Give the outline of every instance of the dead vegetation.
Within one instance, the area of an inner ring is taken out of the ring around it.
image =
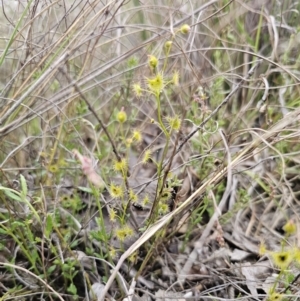
[[[0,271],[0,300],[219,300],[240,299],[277,301],[298,298],[300,253],[299,230],[299,88],[299,3],[293,0],[237,1],[214,0],[210,1],[110,1],[48,0],[1,1],[0,105]]]

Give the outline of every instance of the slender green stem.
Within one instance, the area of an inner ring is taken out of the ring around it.
[[[106,250],[108,251],[109,248],[109,247],[108,243],[109,239],[107,232],[105,231],[106,227],[105,228],[104,218],[102,210],[102,206],[100,202],[100,194],[97,188],[95,187],[92,188],[94,194],[99,213],[99,217],[98,221],[100,221],[101,233],[102,234]],[[107,252],[108,257],[110,262],[112,262],[111,256],[110,256],[109,252]],[[104,259],[104,253],[103,255],[102,251],[100,247],[101,255]]]
[[[157,166],[158,184],[157,194],[155,200],[153,204],[153,208],[149,219],[150,223],[154,222],[157,216],[158,212],[158,203],[159,199],[158,198],[163,184],[162,182],[163,178],[162,176],[163,164],[164,160],[166,157],[170,140],[170,134],[167,130],[162,121],[161,106],[160,97],[160,93],[157,93],[156,96],[157,108],[158,122],[164,134],[166,139],[166,143],[164,148],[162,157]]]
[[[22,21],[26,15],[30,7],[33,0],[30,0],[27,5],[22,14],[16,25],[8,43],[7,44],[3,52],[1,57],[0,58],[0,66],[2,65],[6,56],[10,46],[11,46],[14,41],[16,35],[18,31]]]
[[[36,264],[31,255],[25,247],[24,245],[18,238],[11,230],[11,229],[6,227],[2,224],[1,226],[6,233],[11,236],[20,248],[31,264],[35,272],[36,273],[38,274],[39,272],[36,266]]]
[[[156,93],[156,97],[157,107],[158,120],[159,124],[165,135],[167,140],[168,140],[170,136],[169,135],[169,134],[162,121],[161,115],[162,117],[161,110],[160,93]]]

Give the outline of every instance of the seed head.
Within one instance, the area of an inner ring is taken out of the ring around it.
[[[140,131],[138,130],[134,130],[132,136],[132,140],[137,142],[141,142],[142,140],[142,135]]]
[[[145,208],[150,202],[150,200],[148,194],[144,197],[144,198],[142,202],[142,204]]]
[[[136,262],[138,258],[138,251],[136,251],[132,253],[128,258],[128,260],[132,263],[136,263]]]
[[[132,88],[134,93],[135,93],[136,97],[138,97],[138,98],[142,96],[142,89],[139,83],[135,83],[137,84],[133,84]]]
[[[271,258],[273,262],[276,266],[282,270],[285,270],[291,263],[293,259],[293,252],[291,251],[280,251],[278,252],[270,252]]]
[[[110,246],[109,254],[110,252],[110,256],[113,260],[114,259],[117,257],[117,252],[115,248],[111,247]]]
[[[114,167],[115,171],[119,171],[123,173],[127,173],[128,163],[126,158],[123,158],[119,161],[115,161],[114,163]]]
[[[115,222],[116,220],[117,214],[115,210],[114,209],[110,209],[109,211],[109,215],[110,221]]]
[[[118,228],[120,229],[116,229],[115,234],[118,240],[122,242],[126,239],[126,234],[123,228]]]
[[[274,292],[270,294],[267,299],[269,301],[281,301],[284,297],[284,295],[279,293]]]
[[[158,212],[159,214],[163,215],[168,213],[169,212],[169,208],[168,204],[164,203],[160,203],[159,205]]]
[[[124,229],[124,231],[126,235],[126,237],[132,237],[134,235],[134,231],[132,227],[131,227],[127,224],[126,224],[123,229]]]
[[[122,186],[119,186],[112,183],[110,186],[110,190],[109,190],[111,197],[116,198],[120,198],[124,195]]]
[[[49,172],[51,172],[53,174],[57,173],[59,170],[59,168],[57,164],[52,164],[54,165],[50,165],[48,168]]]
[[[299,264],[300,262],[300,249],[298,247],[294,247],[293,250],[293,257],[295,261]]]
[[[123,226],[122,228],[116,229],[115,234],[118,240],[123,242],[124,241],[129,237],[133,236],[134,234],[134,230],[128,225]]]
[[[160,94],[163,89],[165,85],[165,81],[162,73],[160,71],[155,77],[151,79],[147,78],[147,81],[149,89],[156,94]]]
[[[181,125],[181,120],[178,115],[173,116],[175,117],[167,117],[167,120],[171,129],[177,131],[180,129]]]
[[[142,160],[143,165],[144,164],[147,164],[151,158],[152,154],[151,150],[149,149],[147,149],[144,153]]]
[[[138,199],[137,193],[136,195],[132,189],[130,189],[129,192],[129,199],[134,203],[135,203],[139,200]]]

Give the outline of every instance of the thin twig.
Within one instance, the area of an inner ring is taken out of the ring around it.
[[[4,123],[11,115],[22,103],[45,79],[52,73],[53,74],[55,73],[57,68],[59,68],[59,66],[64,64],[68,59],[71,53],[72,52],[68,51],[58,59],[54,64],[49,66],[48,70],[45,71],[40,77],[15,103],[11,106],[0,120],[0,125]]]
[[[190,254],[179,276],[179,283],[183,284],[188,274],[198,255],[198,251],[202,249],[204,244],[216,222],[221,214],[223,210],[231,191],[232,178],[231,155],[226,139],[224,135],[221,130],[219,132],[223,141],[225,147],[227,152],[227,184],[221,200],[218,206],[215,210],[213,215],[208,223],[205,228],[200,238],[196,243],[194,250]],[[225,177],[225,172],[224,175]]]
[[[258,60],[252,67],[247,74],[247,76],[242,79],[232,90],[227,96],[215,109],[210,115],[187,136],[179,146],[176,152],[176,154],[180,152],[182,148],[198,131],[198,130],[202,129],[205,124],[209,121],[210,121],[213,116],[216,115],[223,106],[226,105],[229,100],[239,89],[243,83],[245,81],[251,77],[256,69],[262,61],[263,60]]]
[[[177,132],[175,143],[172,152],[172,153],[168,161],[168,165],[166,166],[165,171],[162,177],[162,180],[160,190],[157,195],[152,206],[152,208],[149,217],[149,221],[151,221],[155,220],[156,211],[155,213],[155,211],[159,201],[164,191],[165,184],[173,162],[174,156],[175,158],[176,147],[178,144],[179,139],[180,135],[180,131]],[[145,189],[150,183],[144,185],[141,190]],[[158,178],[157,185],[157,191],[159,187],[159,180]],[[154,174],[157,175],[157,174],[158,173]]]
[[[265,90],[263,96],[261,100],[262,104],[264,104],[265,103],[267,98],[269,94],[269,84],[267,78],[264,76],[261,77],[263,82],[264,82]]]
[[[85,102],[92,113],[101,126],[107,137],[112,146],[113,151],[116,157],[119,162],[122,160],[120,156],[117,151],[116,147],[106,127],[96,112],[93,108],[90,103],[81,91],[76,82],[77,81],[72,81],[68,74],[60,67],[59,69],[60,71],[74,87],[77,92]],[[127,206],[127,209],[132,217],[132,221],[135,228],[138,229],[138,224],[134,217],[130,204],[130,199],[129,202]],[[128,180],[126,175],[124,179],[127,194],[129,193],[130,189]]]
[[[90,103],[81,91],[76,82],[77,81],[72,81],[72,80],[66,72],[60,66],[59,70],[67,79],[74,87],[77,92],[80,96],[85,102],[87,104],[88,108],[92,113],[101,126],[109,141],[112,146],[113,151],[118,161],[121,161],[121,158],[117,151],[115,144],[112,139],[106,127],[93,108]]]
[[[145,231],[144,234],[123,253],[118,262],[107,282],[98,300],[104,300],[105,296],[113,282],[116,276],[124,261],[135,251],[148,240],[163,227],[168,224],[171,220],[173,218],[183,211],[186,207],[190,205],[194,199],[205,192],[207,188],[218,183],[222,178],[228,174],[228,167],[224,167],[223,169],[219,171],[216,175],[210,178],[204,183],[189,197],[177,208],[163,217]],[[278,134],[278,131],[282,130],[291,124],[300,120],[300,107],[288,115],[288,118],[284,118],[279,121],[266,132],[262,136],[265,140],[269,140]],[[258,138],[254,140],[247,146],[232,160],[229,168],[233,169],[243,161],[244,157],[250,153],[262,143],[262,140]],[[271,144],[275,143],[275,140],[269,142]]]
[[[53,293],[56,295],[59,300],[64,301],[64,300],[58,292],[56,291],[40,277],[36,275],[30,271],[24,268],[17,265],[12,264],[4,262],[0,262],[0,266],[7,267],[20,270],[21,271],[26,273],[34,278],[38,281],[40,282],[46,287]]]

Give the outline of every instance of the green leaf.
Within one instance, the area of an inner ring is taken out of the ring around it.
[[[24,227],[24,223],[19,221],[14,221],[11,223],[11,227],[18,227],[23,228]]]
[[[41,221],[41,219],[39,215],[32,205],[27,199],[26,196],[23,196],[22,198],[22,194],[12,189],[7,188],[0,186],[0,190],[3,190],[4,192],[8,197],[20,202],[22,202],[26,204],[39,222]]]
[[[0,228],[0,234],[8,234],[7,230]]]
[[[68,292],[74,295],[78,294],[77,293],[77,289],[76,286],[72,283],[71,283],[67,290]]]
[[[28,192],[28,190],[26,180],[24,176],[22,175],[20,175],[20,179],[22,192],[23,196],[26,197]]]
[[[70,247],[71,249],[77,247],[80,241],[78,240],[73,241],[70,245]]]
[[[9,190],[4,190],[5,194],[10,198],[17,201],[22,202],[22,198],[18,195]]]
[[[47,270],[47,274],[51,274],[54,270],[55,272],[56,266],[57,268],[57,265],[54,265],[50,266]]]
[[[51,214],[48,214],[46,218],[46,224],[45,233],[44,233],[47,239],[49,239],[51,232],[52,234],[53,226],[53,219]]]
[[[39,243],[43,242],[41,241],[43,240],[39,237],[35,237],[34,242]]]
[[[93,192],[94,191],[90,188],[78,186],[80,187],[77,188],[84,192],[92,194]]]

